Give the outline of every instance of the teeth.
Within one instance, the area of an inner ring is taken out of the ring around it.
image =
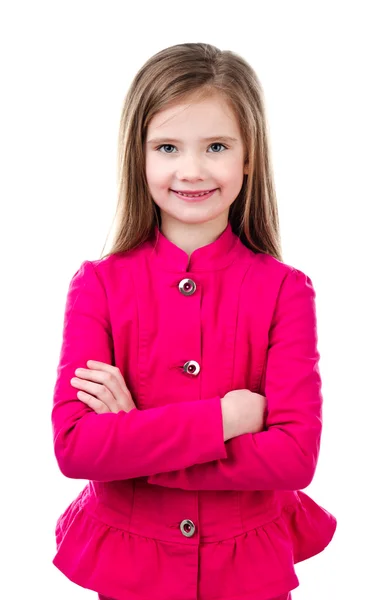
[[[199,197],[208,194],[210,190],[199,194],[189,194],[178,192],[176,192],[183,196],[188,197]]]

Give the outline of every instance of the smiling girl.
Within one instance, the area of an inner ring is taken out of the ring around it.
[[[333,537],[337,520],[302,491],[315,475],[322,428],[322,402],[314,287],[308,275],[282,261],[277,207],[269,150],[262,88],[252,67],[237,54],[205,44],[186,43],[167,48],[150,58],[136,75],[124,102],[119,139],[119,191],[117,228],[112,250],[100,259],[83,262],[70,281],[52,414],[55,456],[62,474],[89,482],[59,518],[56,528],[57,552],[52,562],[75,584],[96,591],[101,600],[287,600],[299,582],[293,565],[322,551]]]

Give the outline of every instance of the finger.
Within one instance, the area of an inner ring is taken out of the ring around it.
[[[106,405],[97,398],[94,397],[87,393],[82,391],[77,391],[77,395],[80,401],[84,402],[87,405],[98,414],[101,414],[111,412],[107,405]]]
[[[91,396],[97,399],[106,405],[111,412],[117,412],[117,404],[116,399],[108,388],[104,385],[95,383],[91,381],[86,380],[77,378],[73,378],[71,381],[72,385],[80,390],[82,390]]]
[[[86,364],[91,369],[107,372],[111,374],[115,377],[119,384],[120,388],[124,391],[129,391],[127,385],[123,376],[120,370],[117,366],[112,365],[99,361],[92,360],[88,360]]]
[[[114,377],[114,373],[89,369],[76,369],[75,373],[80,376],[71,379],[71,384],[78,389],[82,389],[106,403],[111,411],[116,413],[120,410],[127,412],[136,407],[128,389],[119,389],[118,380]]]
[[[128,392],[128,388],[124,389],[120,387],[120,382],[115,375],[116,374],[106,370],[102,370],[88,369],[79,368],[75,370],[75,376],[79,379],[85,380],[101,384],[107,387],[113,394],[115,396],[120,393],[124,393]],[[75,382],[76,378],[72,378],[71,382]]]
[[[130,392],[125,383],[122,375],[117,367],[114,367],[105,363],[98,363],[95,361],[88,361],[87,364],[94,363],[108,367],[103,369],[81,369],[83,368],[76,369],[75,374],[80,378],[100,383],[108,388],[115,398],[120,398],[124,396],[130,396]]]

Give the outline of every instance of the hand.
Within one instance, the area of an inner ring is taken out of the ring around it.
[[[98,414],[110,412],[117,413],[122,410],[128,412],[136,408],[130,392],[127,387],[119,368],[102,362],[91,360],[87,361],[88,369],[78,368],[75,372],[76,377],[71,379],[71,385],[83,391],[78,391],[77,394],[78,399],[86,404]]]
[[[226,394],[221,400],[223,419],[224,441],[248,433],[256,433],[264,430],[264,419],[266,407],[266,398],[259,394],[246,389],[234,390]]]

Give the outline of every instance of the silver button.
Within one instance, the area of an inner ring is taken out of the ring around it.
[[[190,520],[186,519],[182,521],[180,525],[180,529],[182,533],[185,537],[191,537],[194,535],[195,531],[195,527],[194,523]]]
[[[189,296],[195,293],[196,289],[196,285],[194,281],[190,279],[186,278],[186,279],[181,280],[179,284],[179,290],[183,295],[188,296]]]
[[[200,366],[197,361],[191,360],[186,362],[183,366],[184,371],[189,374],[192,375],[197,376],[200,371]]]

